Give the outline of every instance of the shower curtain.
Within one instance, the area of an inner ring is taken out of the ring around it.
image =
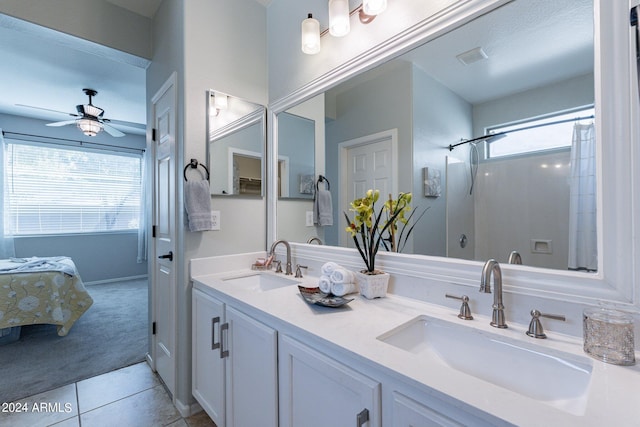
[[[7,190],[7,169],[5,159],[7,148],[4,139],[2,129],[0,129],[0,164],[3,170],[2,177],[3,182],[0,188],[0,207],[2,210],[3,217],[0,223],[0,259],[10,258],[15,256],[14,241],[11,232],[11,223],[9,197]]]
[[[582,124],[576,123],[574,127],[571,154],[570,194],[569,225],[569,252],[568,269],[575,270],[597,271],[596,198],[596,178],[595,139],[594,124]]]

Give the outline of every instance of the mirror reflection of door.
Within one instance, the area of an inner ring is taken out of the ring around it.
[[[341,143],[341,162],[344,173],[341,178],[340,188],[345,189],[345,193],[341,199],[341,211],[349,213],[350,203],[355,199],[364,197],[369,189],[376,189],[380,191],[379,207],[390,193],[397,197],[397,169],[396,165],[397,157],[394,152],[395,139],[393,130],[363,137]],[[346,233],[340,233],[341,245],[352,247],[353,242]]]

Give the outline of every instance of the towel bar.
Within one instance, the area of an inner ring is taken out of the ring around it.
[[[191,159],[189,164],[187,164],[184,168],[183,172],[184,180],[188,181],[186,173],[187,169],[190,167],[196,170],[198,166],[202,166],[206,172],[206,178],[208,182],[210,177],[209,172],[207,168],[204,164],[199,163],[197,159]]]

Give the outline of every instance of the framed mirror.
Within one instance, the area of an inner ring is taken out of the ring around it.
[[[210,90],[207,93],[207,133],[208,137],[207,148],[208,168],[210,172],[211,190],[212,195],[262,197],[264,193],[264,154],[266,143],[266,107],[218,91]]]
[[[334,225],[323,229],[327,245],[350,247],[354,243],[344,231],[342,212],[348,212],[350,202],[372,187],[385,193],[413,192],[414,219],[424,212],[402,252],[482,261],[491,258],[506,264],[514,250],[520,257],[515,261],[534,267],[597,271],[596,216],[591,217],[592,255],[588,262],[569,262],[571,218],[570,205],[571,183],[571,147],[575,126],[590,126],[593,137],[594,109],[594,47],[593,2],[586,0],[516,0],[383,64],[349,79],[324,92],[326,177],[334,184]],[[278,116],[278,153],[282,153],[281,142],[290,119],[282,112]],[[490,139],[478,139],[493,131],[504,137],[495,143]],[[496,144],[512,148],[518,146],[521,150],[500,154]],[[528,16],[526,32],[518,23],[521,16]],[[595,161],[589,174],[595,177]],[[595,197],[590,200],[595,214]]]
[[[421,27],[413,29],[381,50],[372,49],[339,71],[314,80],[304,88],[270,104],[274,120],[279,112],[319,94],[338,90],[340,85],[355,79],[370,81],[395,65],[407,67],[411,76],[417,67],[400,56],[407,53],[407,43],[419,49],[417,40],[427,40],[424,45],[441,44],[440,54],[449,56],[448,61],[462,64],[456,56],[467,53],[472,56],[480,40],[465,30],[477,25],[487,34],[504,35],[508,45],[535,30],[537,15],[550,11],[564,20],[563,25],[569,32],[564,39],[552,36],[554,19],[543,20],[546,31],[540,36],[541,44],[525,48],[506,59],[522,59],[520,66],[514,63],[501,69],[491,65],[486,73],[499,75],[499,87],[508,88],[524,79],[524,75],[516,72],[528,69],[529,78],[570,69],[552,61],[556,55],[560,60],[586,64],[589,68],[570,76],[559,76],[533,87],[524,87],[478,103],[487,105],[501,99],[504,118],[499,120],[489,114],[481,116],[480,109],[458,94],[445,101],[439,97],[440,92],[456,92],[432,76],[432,90],[420,93],[421,110],[414,109],[415,98],[405,98],[404,102],[410,104],[409,127],[403,131],[400,125],[386,124],[384,132],[390,133],[397,128],[397,141],[408,140],[412,147],[417,139],[432,141],[432,151],[422,156],[416,156],[414,151],[398,155],[398,191],[408,188],[429,208],[422,221],[426,224],[429,216],[445,218],[422,233],[414,233],[414,249],[417,238],[424,242],[437,243],[443,252],[428,256],[415,254],[392,259],[396,262],[408,262],[422,273],[420,277],[446,278],[457,283],[476,283],[480,256],[447,258],[447,230],[451,221],[447,216],[454,208],[446,205],[447,167],[459,161],[469,167],[467,143],[451,151],[448,146],[488,135],[492,127],[508,126],[566,113],[584,114],[582,110],[594,107],[595,117],[577,121],[584,125],[595,122],[596,164],[596,200],[597,270],[589,273],[571,271],[568,267],[513,265],[503,268],[508,290],[535,289],[538,295],[561,295],[565,300],[582,301],[586,298],[606,299],[625,303],[633,301],[633,241],[628,238],[628,231],[635,223],[630,202],[634,185],[640,178],[627,161],[635,152],[637,99],[630,97],[637,92],[631,73],[630,59],[634,52],[629,31],[627,6],[619,2],[612,4],[599,0],[525,1],[508,1],[480,0],[466,11],[452,10]],[[534,97],[520,107],[511,102],[538,87],[546,87],[548,92],[553,92],[555,84],[572,79],[574,84],[567,85],[562,92],[579,85],[581,100],[574,99],[570,105],[559,103],[544,111],[532,109],[525,116],[507,118],[509,113],[523,111],[535,106]],[[387,101],[374,105],[388,116],[392,115],[402,92],[411,93],[405,86],[388,87],[373,83],[368,90],[386,90]],[[424,174],[434,169],[440,171],[441,192],[439,197],[425,197]],[[478,66],[491,63],[492,54],[486,51],[489,63],[483,59],[465,67],[476,67],[462,86],[480,86]],[[326,150],[327,176],[339,177],[337,157]],[[460,121],[447,109],[453,101],[463,106],[464,120]],[[508,220],[525,228],[529,226],[529,216],[508,215]],[[445,41],[449,39],[471,42],[467,49],[450,48]],[[275,217],[271,217],[268,241],[279,236]],[[327,242],[339,242],[339,228],[333,233],[326,227],[325,232]],[[545,250],[545,238],[537,238],[524,249],[536,248]],[[518,19],[492,18],[507,14],[511,8],[517,10]],[[334,144],[357,140],[363,137],[355,132]],[[418,119],[428,112],[436,114],[428,125]],[[360,120],[376,123],[370,116],[353,115],[351,122]],[[527,181],[513,182],[525,193],[530,191]],[[443,61],[443,57],[432,56],[429,62],[434,67]],[[327,112],[339,108],[340,104],[327,100]],[[334,200],[341,200],[341,185],[335,185]],[[555,50],[551,45],[566,43],[574,47]],[[331,130],[327,124],[325,146],[329,145]],[[478,145],[480,157],[487,153],[484,143]],[[470,190],[465,178],[460,186],[461,192]],[[499,259],[505,266],[509,255],[500,253]],[[631,117],[621,125],[615,117]],[[368,137],[380,130],[368,127]],[[481,157],[487,164],[500,160]],[[430,154],[442,155],[436,163]],[[522,16],[527,16],[527,25],[522,25]],[[539,52],[547,53],[536,62]],[[529,193],[534,204],[539,199]],[[474,242],[473,247],[479,247],[483,242]],[[489,230],[476,227],[475,232]],[[331,166],[337,170],[330,175]],[[534,190],[543,190],[544,184]]]

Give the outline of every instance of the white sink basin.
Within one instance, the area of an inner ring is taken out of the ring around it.
[[[435,358],[454,369],[520,394],[546,403],[576,415],[584,414],[592,369],[592,361],[588,358],[548,349],[542,349],[533,343],[528,343],[426,316],[418,316],[410,321],[378,337],[379,340],[414,354]]]
[[[245,287],[246,289],[258,292],[262,292],[301,283],[298,281],[281,276],[277,276],[273,274],[261,273],[257,272],[234,277],[224,278],[221,280],[227,283],[231,283],[235,285]]]

